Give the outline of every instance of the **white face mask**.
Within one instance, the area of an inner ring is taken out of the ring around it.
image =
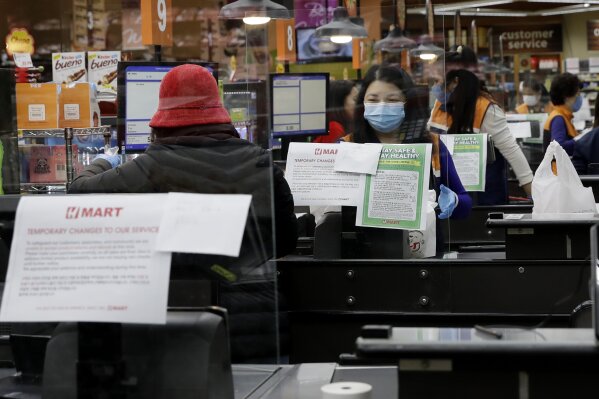
[[[528,106],[533,106],[537,105],[538,101],[537,96],[533,95],[523,95],[523,102]]]

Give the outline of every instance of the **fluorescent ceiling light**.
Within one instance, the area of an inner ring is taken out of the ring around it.
[[[262,25],[267,23],[272,19],[269,17],[263,17],[257,16],[259,17],[245,17],[243,18],[243,22],[248,25]]]
[[[583,2],[575,0],[526,0],[526,2],[533,3],[553,3],[572,4],[579,4],[583,3]],[[595,4],[599,4],[599,0],[589,0],[584,2],[584,3]]]
[[[548,10],[543,10],[530,14],[533,15],[549,16],[556,15],[567,14],[587,12],[595,11],[599,11],[599,6],[593,6],[585,7],[582,3],[578,6],[574,6],[562,7],[556,9]]]
[[[532,14],[527,12],[523,12],[507,10],[495,9],[484,9],[484,8],[477,12],[476,9],[466,9],[460,11],[460,15],[465,16],[481,16],[504,17],[526,17]],[[434,15],[446,15],[450,16],[456,13],[447,11],[439,12],[436,10]]]
[[[491,0],[487,1],[473,1],[457,3],[446,5],[440,5],[435,7],[435,14],[438,11],[454,11],[466,9],[473,8],[477,8],[514,3],[514,0]]]

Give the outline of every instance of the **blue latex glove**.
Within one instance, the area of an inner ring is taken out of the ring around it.
[[[457,205],[457,195],[452,190],[445,186],[446,185],[440,184],[440,193],[438,201],[441,212],[438,217],[441,219],[445,219],[450,218],[452,214]]]
[[[99,154],[94,158],[94,162],[97,159],[103,159],[109,162],[110,163],[112,168],[115,168],[121,164],[121,156],[119,155]]]

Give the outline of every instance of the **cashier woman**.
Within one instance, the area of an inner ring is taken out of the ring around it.
[[[390,65],[375,65],[368,70],[357,98],[354,119],[355,134],[347,136],[347,141],[362,143],[404,144],[406,135],[403,128],[413,121],[422,120],[426,121],[427,107],[419,105],[413,82],[407,73],[398,66]],[[471,199],[465,190],[456,172],[451,156],[442,142],[435,136],[423,135],[415,135],[413,142],[433,142],[433,151],[434,187],[438,194],[438,201],[440,210],[439,219],[468,217],[471,207]]]
[[[510,164],[523,190],[530,197],[533,174],[523,153],[509,129],[504,111],[495,101],[474,73],[465,69],[456,69],[448,71],[443,82],[439,81],[431,90],[436,99],[429,123],[430,130],[439,133],[457,134],[468,132],[475,132],[488,133],[493,141],[495,149],[495,161],[487,165],[485,192],[477,193],[477,205],[495,205],[504,204],[508,202],[507,185],[506,161]]]

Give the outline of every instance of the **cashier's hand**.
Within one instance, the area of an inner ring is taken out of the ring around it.
[[[121,164],[121,156],[117,154],[113,155],[105,154],[99,154],[94,158],[94,162],[97,159],[103,159],[109,162],[110,163],[112,168],[115,168]]]
[[[440,193],[438,201],[441,212],[438,217],[441,219],[445,219],[450,218],[452,214],[458,203],[458,199],[456,194],[452,190],[445,186],[446,185],[441,184],[440,189]]]

